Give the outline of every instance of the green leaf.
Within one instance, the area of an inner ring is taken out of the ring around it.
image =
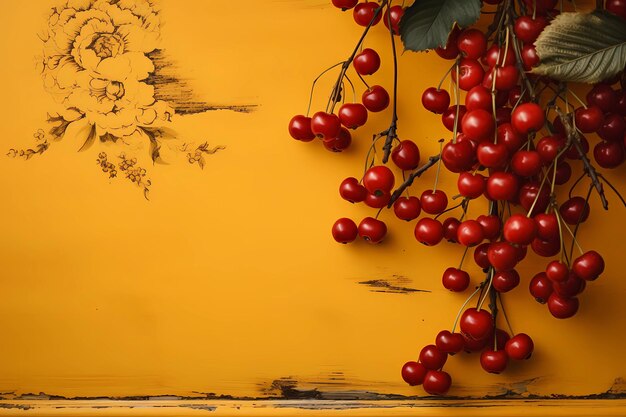
[[[537,53],[540,58],[540,65],[531,71],[536,74],[548,76],[556,80],[589,83],[596,83],[613,76],[623,70],[626,65],[626,22],[617,16],[607,12],[597,11],[589,14],[579,13],[563,13],[558,16],[542,32],[535,43]]]
[[[436,48],[445,45],[449,34],[455,23],[462,27],[468,26],[477,21],[480,15],[481,0],[416,0],[405,12],[400,23],[400,32],[402,41],[406,50],[423,51]]]

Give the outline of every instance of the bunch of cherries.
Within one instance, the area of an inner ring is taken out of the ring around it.
[[[540,62],[533,43],[558,12],[555,0],[484,0],[496,20],[487,33],[475,28],[453,28],[445,45],[436,49],[438,56],[453,63],[439,85],[427,88],[422,94],[422,106],[441,117],[441,123],[450,133],[450,140],[440,140],[441,151],[421,165],[420,147],[412,140],[400,140],[396,133],[396,98],[379,85],[369,86],[363,77],[375,73],[381,64],[378,52],[361,46],[368,31],[382,20],[390,33],[393,46],[405,8],[388,1],[331,0],[335,7],[352,11],[356,23],[366,28],[351,57],[335,66],[341,68],[326,109],[311,116],[297,115],[288,123],[292,138],[307,142],[320,139],[328,150],[341,151],[351,144],[350,130],[365,125],[369,112],[382,112],[393,102],[391,128],[374,136],[362,178],[348,177],[339,186],[340,197],[352,203],[362,203],[378,211],[376,215],[362,219],[358,225],[350,218],[339,218],[332,227],[332,236],[338,243],[351,243],[359,237],[374,245],[384,241],[388,226],[378,218],[384,208],[392,208],[397,218],[414,223],[415,240],[431,247],[445,240],[466,248],[458,267],[449,267],[442,273],[442,286],[453,292],[464,292],[471,284],[470,274],[462,267],[470,249],[475,263],[485,275],[460,309],[451,330],[441,330],[433,343],[423,347],[417,360],[407,362],[402,368],[402,377],[409,385],[421,385],[428,394],[443,395],[451,388],[451,377],[443,368],[449,356],[461,352],[480,352],[481,368],[490,373],[503,373],[509,361],[529,359],[535,346],[527,333],[513,333],[504,309],[501,295],[514,290],[522,280],[515,267],[531,252],[551,260],[529,282],[529,292],[539,303],[546,304],[551,315],[562,320],[574,316],[579,308],[579,297],[588,282],[597,279],[605,269],[602,256],[594,250],[582,251],[577,238],[579,227],[590,215],[589,197],[595,189],[607,209],[603,183],[616,190],[593,165],[588,155],[590,144],[584,134],[596,134],[599,138],[593,149],[593,159],[601,168],[615,168],[626,160],[626,90],[614,86],[626,83],[622,73],[592,87],[584,102],[564,84],[528,72]],[[438,177],[441,166],[458,177],[457,189],[452,197],[435,185],[417,196],[407,193],[414,180],[429,168],[436,167]],[[334,111],[341,100],[350,65],[366,86],[360,103],[342,103],[335,115]],[[488,211],[472,219],[467,213],[472,201],[482,197],[488,200]],[[604,8],[626,19],[626,1],[607,0]],[[557,187],[570,183],[576,167],[580,170],[565,199],[556,194]],[[590,186],[580,195],[574,195],[575,189],[587,176]],[[452,86],[451,93],[441,86],[449,76]],[[382,162],[377,162],[380,142],[384,139]],[[402,183],[398,186],[394,172],[402,171]],[[498,320],[506,322],[509,332],[498,326]],[[450,200],[461,200],[457,205],[449,205]],[[386,165],[389,157],[395,169]]]

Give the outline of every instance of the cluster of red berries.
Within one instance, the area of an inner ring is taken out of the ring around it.
[[[440,84],[426,89],[420,99],[426,109],[440,116],[444,128],[451,132],[451,140],[441,141],[441,152],[420,167],[420,150],[415,142],[395,137],[395,107],[391,129],[374,137],[373,150],[378,139],[387,135],[388,155],[397,169],[412,174],[398,187],[394,173],[385,163],[376,164],[368,158],[362,180],[349,176],[339,186],[340,197],[352,203],[362,203],[379,211],[392,207],[397,218],[409,222],[415,220],[414,235],[418,242],[433,247],[444,240],[473,250],[473,261],[485,274],[485,278],[465,302],[451,331],[441,330],[433,344],[422,348],[418,361],[407,362],[402,369],[402,377],[410,385],[423,385],[425,391],[434,395],[444,395],[451,386],[451,376],[442,369],[448,357],[462,351],[481,352],[480,363],[485,372],[496,373],[504,371],[509,360],[522,360],[530,357],[534,348],[532,339],[524,333],[508,333],[497,326],[498,303],[503,295],[519,286],[521,278],[515,267],[526,257],[528,248],[541,257],[552,258],[560,255],[530,280],[529,292],[538,302],[546,304],[551,315],[562,320],[574,316],[579,308],[578,295],[604,271],[604,259],[594,250],[583,252],[576,238],[580,224],[586,221],[590,214],[589,197],[594,187],[605,200],[598,178],[605,180],[590,163],[588,155],[590,144],[583,134],[597,133],[600,139],[593,149],[594,160],[603,168],[614,168],[626,161],[626,91],[613,88],[623,74],[595,85],[587,95],[586,105],[572,92],[552,80],[526,73],[540,63],[534,44],[541,32],[559,12],[555,8],[558,0],[520,0],[522,14],[518,13],[513,2],[483,0],[485,4],[496,5],[502,20],[492,41],[479,29],[454,27],[445,46],[436,49],[437,55],[454,63]],[[342,104],[337,116],[328,111],[316,113],[311,120],[301,115],[293,118],[288,127],[295,139],[310,141],[316,136],[327,142],[349,134],[346,129],[362,126],[367,119],[367,111],[383,111],[391,101],[383,87],[374,86],[384,92],[384,100],[367,101],[365,93],[361,104]],[[388,29],[396,35],[404,9],[386,0],[379,2],[333,0],[334,5],[344,10],[352,9],[356,23],[368,29],[379,22],[385,8],[384,20]],[[372,244],[383,242],[388,228],[377,216],[363,218],[358,225],[350,218],[340,218],[332,227],[333,238],[340,243],[349,243],[360,237]],[[436,185],[417,196],[403,195],[418,174],[435,165],[457,175],[457,194],[450,199],[463,199],[460,204],[450,208],[448,195]],[[463,269],[464,255],[459,266],[447,268],[442,274],[442,286],[453,292],[466,291],[471,283],[470,273]],[[353,66],[361,76],[378,70],[380,59],[370,48],[353,57]],[[555,188],[570,182],[574,168],[584,164],[581,176],[571,188],[568,196],[560,204]],[[489,212],[472,218],[468,213],[470,202],[483,196],[489,203]],[[607,0],[606,9],[626,19],[626,0]],[[592,182],[586,197],[571,194],[586,174]],[[451,94],[440,86],[449,74],[455,89],[455,103],[451,105]],[[542,106],[539,95],[546,90],[554,94],[551,104]],[[582,108],[570,109],[569,94],[581,102]],[[441,217],[456,209],[462,209],[462,215]],[[464,308],[477,295],[476,307]],[[575,244],[580,250],[580,256],[573,258]],[[566,246],[567,232],[571,241],[571,251]],[[564,109],[555,103],[559,99],[565,103]],[[548,117],[552,110],[556,115],[550,122]],[[488,309],[482,307],[489,298]]]
[[[516,360],[524,360],[530,358],[534,349],[534,344],[531,338],[525,333],[520,333],[510,337],[506,331],[494,328],[492,315],[485,310],[470,308],[465,311],[461,319],[460,325],[462,333],[441,330],[435,338],[435,344],[428,345],[422,348],[419,355],[418,361],[408,361],[402,368],[402,378],[411,386],[422,385],[425,391],[432,395],[443,395],[448,392],[452,381],[450,375],[442,369],[448,357],[462,351],[469,352],[482,351],[480,358],[480,363],[483,369],[490,373],[498,374],[506,369],[509,359]],[[490,341],[494,341],[493,345],[488,346]]]
[[[390,103],[390,96],[386,89],[379,85],[367,86],[361,97],[361,103],[343,103],[335,115],[334,110],[336,102],[332,100],[329,107],[324,111],[316,112],[311,118],[306,115],[297,115],[292,118],[289,124],[289,133],[295,139],[305,142],[309,142],[316,138],[321,139],[326,149],[335,152],[340,152],[349,147],[352,139],[349,129],[356,129],[364,125],[368,119],[368,112],[380,112],[386,109]],[[375,2],[364,2],[360,3],[356,0],[333,0],[334,5],[343,10],[354,9],[354,18],[356,23],[368,28],[376,25],[382,20],[388,29],[390,23],[395,35],[400,32],[398,26],[405,9],[400,6],[392,6],[383,13],[380,5]],[[341,82],[351,61],[354,70],[360,77],[374,74],[380,69],[381,59],[375,49],[365,48],[346,61],[342,63],[342,72],[332,94],[335,98],[341,96]]]

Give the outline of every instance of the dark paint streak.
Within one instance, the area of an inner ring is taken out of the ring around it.
[[[409,278],[399,275],[394,275],[388,279],[377,279],[358,282],[359,284],[369,286],[371,292],[375,292],[399,294],[409,294],[419,292],[429,293],[432,291],[412,288],[405,286],[412,282]]]
[[[258,106],[254,104],[230,105],[221,105],[211,104],[203,101],[198,98],[187,81],[181,79],[176,75],[179,71],[176,67],[166,56],[163,51],[158,49],[147,54],[154,64],[155,70],[145,81],[148,85],[153,85],[155,90],[154,95],[156,100],[162,100],[171,104],[174,108],[176,114],[183,115],[203,113],[207,111],[226,110],[245,113],[250,113]]]
[[[529,404],[542,405],[536,402],[555,400],[626,400],[626,383],[623,378],[616,378],[612,386],[605,392],[585,395],[568,395],[560,394],[538,395],[529,393],[526,388],[535,378],[501,386],[506,389],[502,394],[481,396],[410,396],[388,393],[381,393],[364,390],[342,390],[324,391],[317,388],[307,389],[299,388],[299,382],[290,376],[271,381],[268,385],[260,387],[261,397],[237,397],[229,395],[217,395],[213,393],[200,393],[196,396],[178,396],[172,395],[116,397],[67,397],[42,393],[38,394],[26,394],[18,396],[8,394],[12,398],[0,397],[2,400],[25,401],[84,401],[97,400],[150,402],[149,407],[162,408],[182,407],[215,412],[218,406],[198,403],[198,401],[232,400],[239,401],[260,401],[255,407],[291,408],[313,410],[341,410],[365,408],[385,409],[401,407],[416,407],[483,408],[500,406],[508,401],[522,401]],[[32,404],[0,404],[0,409],[20,409],[27,410],[37,408]],[[190,401],[190,404],[161,405],[158,401]],[[110,408],[115,406],[99,404],[88,408]],[[276,400],[290,400],[285,403],[275,404],[269,403]],[[397,401],[391,404],[387,403],[376,404],[377,401]],[[135,408],[135,405],[121,405],[121,407]],[[56,408],[71,408],[66,405],[60,405]],[[343,378],[334,372],[334,378]],[[329,385],[342,385],[340,381]],[[491,403],[484,403],[484,401],[494,401]]]

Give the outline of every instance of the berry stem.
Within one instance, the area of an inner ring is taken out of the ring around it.
[[[490,268],[488,273],[487,276],[487,287],[485,293],[483,297],[479,302],[477,306],[477,310],[481,310],[482,306],[486,299],[489,294],[490,290],[492,289],[492,285],[493,277],[495,272],[493,268]]]
[[[598,178],[597,172],[588,159],[580,143],[580,138],[579,134],[572,125],[570,118],[563,113],[559,107],[554,107],[565,129],[567,138],[573,143],[584,165],[584,170],[591,180],[601,200],[604,209],[608,211],[608,202],[605,195],[602,184]]]
[[[507,10],[506,26],[510,34],[513,39],[513,49],[515,53],[516,59],[516,65],[523,81],[525,83],[529,96],[531,102],[536,102],[537,100],[535,94],[534,89],[532,84],[527,76],[523,66],[523,62],[521,54],[521,50],[519,45],[519,41],[515,34],[513,26],[514,16],[514,7],[509,3]]]
[[[466,246],[464,252],[460,261],[458,269],[462,269],[463,263],[468,252],[469,248],[469,246]]]
[[[315,87],[317,82],[324,74],[340,65],[341,65],[345,62],[342,61],[328,68],[318,75],[313,81],[310,93],[306,116],[309,117]]]
[[[392,118],[390,126],[387,132],[387,139],[383,147],[383,157],[382,162],[386,164],[390,155],[393,141],[396,137],[396,127],[398,118],[397,111],[398,69],[397,54],[395,42],[395,37],[392,24],[391,25],[390,1],[385,0],[384,3],[387,9],[387,16],[393,60],[393,91],[392,114]]]
[[[479,291],[481,291],[485,284],[485,281],[483,281],[466,300],[460,308],[455,319],[452,329],[453,334],[455,330],[461,315],[468,303],[477,295]]]
[[[442,164],[441,157],[444,139],[440,139],[439,141],[440,145],[440,151],[439,153],[440,157],[437,163],[437,167],[434,185],[432,193],[434,195],[437,189],[439,177],[441,169],[441,162]]]
[[[376,10],[367,26],[366,26],[353,51],[347,60],[343,61],[340,73],[331,93],[327,107],[327,112],[332,113],[337,102],[338,102],[341,95],[341,83],[349,67],[360,48],[367,34],[382,11],[384,5],[388,4],[388,0],[384,0],[384,4],[381,4]]]
[[[509,321],[505,308],[503,304],[502,298],[502,294],[500,293],[497,294],[501,306],[501,310],[505,319],[505,321],[509,330],[511,332],[511,336],[515,334]]]
[[[567,251],[565,246],[565,242],[563,234],[563,224],[565,223],[561,217],[560,212],[556,209],[554,210],[557,221],[559,232],[559,238],[561,243],[560,256],[560,261],[562,262],[565,260],[566,265],[569,267],[570,265],[569,258],[567,255]],[[575,239],[574,235],[571,236]]]
[[[459,59],[457,58],[455,65],[456,76],[455,87],[455,97],[456,111],[454,123],[453,128],[453,136],[452,141],[455,145],[457,142],[458,122],[460,111],[460,88],[459,84],[460,70]]]
[[[439,155],[434,155],[429,158],[428,162],[423,165],[411,173],[407,178],[393,193],[387,207],[390,208],[393,204],[402,194],[406,188],[412,185],[415,179],[420,177],[420,176],[439,161],[441,156]]]

